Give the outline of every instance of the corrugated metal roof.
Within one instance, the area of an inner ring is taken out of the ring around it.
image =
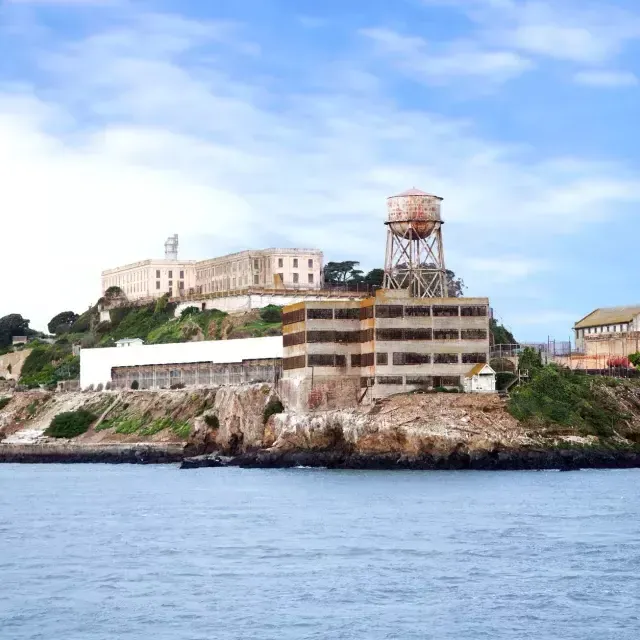
[[[633,306],[624,306],[605,308],[600,308],[595,310],[574,324],[575,329],[609,325],[628,322],[631,322],[636,315],[640,314],[640,304]]]

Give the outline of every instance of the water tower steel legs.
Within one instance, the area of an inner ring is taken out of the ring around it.
[[[407,233],[404,237],[398,235],[388,228],[384,283],[384,288],[393,289],[409,289],[413,297],[429,298],[438,297],[448,297],[448,290],[441,229],[441,224],[438,224],[432,233],[426,238],[416,238],[411,229],[407,229]]]

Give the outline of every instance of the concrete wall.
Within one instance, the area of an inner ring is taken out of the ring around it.
[[[240,363],[245,360],[282,359],[282,337],[272,337],[229,340],[135,346],[127,348],[104,348],[82,349],[80,353],[80,387],[85,390],[91,385],[105,384],[111,381],[112,369],[118,367],[131,367],[147,365],[181,364],[202,362],[218,364]]]

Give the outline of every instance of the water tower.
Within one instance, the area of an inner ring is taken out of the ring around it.
[[[165,243],[165,259],[177,261],[178,259],[178,235],[176,234],[167,239]]]
[[[408,289],[412,297],[430,298],[435,297],[448,297],[441,226],[440,204],[443,198],[413,188],[398,195],[387,198],[387,207],[388,217],[385,223],[388,227],[384,281],[384,289]]]

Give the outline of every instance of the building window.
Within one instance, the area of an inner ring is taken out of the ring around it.
[[[298,260],[299,259],[295,258],[293,260],[293,268],[298,268]]]
[[[281,283],[284,283],[284,274],[282,273],[277,274]]]
[[[283,258],[279,258],[278,261],[278,267],[281,268],[283,267]]]
[[[172,280],[169,280],[168,284],[170,288],[171,288],[173,284]]]
[[[297,273],[293,273],[293,283],[299,283],[299,274]]]
[[[403,317],[403,307],[400,305],[376,305],[375,310],[376,317],[381,318],[399,318]]]
[[[385,385],[383,384],[394,385],[403,385],[403,380],[402,376],[378,376],[375,383]]]
[[[459,331],[456,329],[443,329],[439,330],[437,329],[433,331],[433,340],[459,340],[460,338]]]
[[[458,354],[453,354],[442,353],[438,354],[434,354],[433,360],[434,364],[458,364],[459,360]]]
[[[254,270],[259,270],[259,262],[256,258],[256,260],[254,260]]]
[[[308,274],[308,282],[309,284],[313,284],[314,282],[314,275],[315,274],[312,273]]]
[[[334,317],[334,312],[332,308],[307,308],[307,319],[312,320],[316,320],[323,319],[332,320]]]
[[[469,353],[465,354],[462,354],[462,363],[470,364],[487,363],[487,357],[486,353]]]
[[[256,274],[254,276],[254,285],[258,285],[259,283],[259,276],[260,275]]]
[[[184,289],[184,281],[180,281],[179,284],[179,289],[182,290]]]
[[[313,268],[313,259],[309,259],[308,262],[308,268],[311,269]]]
[[[454,306],[435,305],[437,306],[433,306],[433,317],[455,317],[459,315],[459,307]]]
[[[173,278],[172,274],[172,270],[169,270],[168,272],[168,276],[171,280],[172,276]]]
[[[388,353],[386,352],[380,352],[376,353],[376,364],[381,366],[389,364],[388,363]]]
[[[184,272],[182,269],[180,272],[180,279],[184,279]]]
[[[397,366],[400,365],[412,365],[431,364],[431,356],[428,354],[413,353],[399,352],[395,352],[393,355],[393,365]]]

